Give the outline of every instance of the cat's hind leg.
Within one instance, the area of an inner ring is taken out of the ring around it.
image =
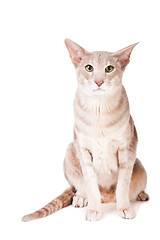
[[[82,172],[81,167],[79,160],[76,155],[76,151],[73,143],[72,143],[68,146],[64,162],[64,173],[66,178],[70,185],[74,187],[76,191],[75,195],[73,198],[72,205],[75,207],[83,207],[87,206],[88,202],[87,200],[86,193],[85,185]]]
[[[136,159],[133,169],[133,171],[130,186],[130,200],[132,201],[136,200],[141,201],[145,201],[149,200],[149,198],[148,194],[144,191],[146,187],[147,181],[147,175],[145,170],[140,160]]]

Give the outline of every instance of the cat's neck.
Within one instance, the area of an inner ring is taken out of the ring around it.
[[[78,88],[77,90],[76,97],[75,101],[80,101],[80,103],[86,110],[87,111],[95,111],[95,109],[99,108],[104,112],[111,112],[115,110],[119,105],[120,102],[123,97],[125,97],[127,101],[128,101],[124,87],[123,86],[114,90],[112,93],[99,95],[89,95],[82,90]]]

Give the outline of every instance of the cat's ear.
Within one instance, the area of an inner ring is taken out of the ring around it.
[[[72,62],[75,66],[76,67],[78,66],[84,57],[87,53],[87,51],[83,48],[74,42],[69,39],[65,39],[65,43],[67,48],[69,52],[70,57],[72,61]]]
[[[128,64],[130,60],[130,56],[133,49],[138,43],[138,42],[136,43],[131,45],[118,51],[115,53],[114,54],[118,59],[119,63],[120,62],[122,70],[126,69],[125,68]]]

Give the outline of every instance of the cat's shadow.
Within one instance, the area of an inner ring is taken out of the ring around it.
[[[102,204],[102,210],[103,216],[102,214],[102,219],[104,219],[109,216],[111,217],[112,216],[117,216],[119,217],[117,209],[116,203],[105,203],[107,204]],[[131,204],[134,209],[134,210],[137,216],[138,211],[142,204],[143,204],[145,203],[138,201],[134,201],[136,202],[132,202]]]
[[[112,216],[110,215],[115,216],[119,216],[118,213],[116,203],[105,203],[107,204],[102,204],[102,210],[103,214],[102,218],[106,218],[108,215]],[[136,214],[137,215],[139,209],[143,203],[144,202],[137,201],[135,201],[131,203],[132,208],[133,207]]]
[[[117,216],[119,219],[119,215],[117,209],[116,203],[106,203],[104,204],[103,202],[102,207],[102,219],[106,219],[108,217],[113,217]],[[135,201],[131,203],[131,205],[133,208],[137,216],[140,206],[141,208],[142,203],[143,204],[145,203],[141,201]],[[84,207],[83,210],[83,214],[85,215],[87,207]]]

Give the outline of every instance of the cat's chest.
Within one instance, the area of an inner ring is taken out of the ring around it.
[[[116,141],[106,137],[107,138],[104,138],[100,137],[102,138],[93,139],[92,142],[92,150],[91,150],[93,158],[93,166],[95,171],[97,175],[97,179],[100,186],[101,185],[103,187],[110,187],[116,180],[116,178],[118,170],[118,165],[117,156],[118,146]]]
[[[91,151],[93,158],[93,163],[95,168],[100,171],[101,169],[105,169],[105,167],[108,171],[109,169],[115,171],[117,170],[117,158],[118,146],[118,142],[109,138],[110,137],[100,137],[102,138],[98,138],[92,139],[91,146]]]
[[[79,142],[81,147],[89,150],[92,156],[92,161],[93,167],[96,173],[97,177],[98,184],[102,187],[109,189],[111,185],[115,184],[117,180],[118,170],[118,158],[117,160],[118,152],[118,148],[120,143],[117,134],[118,130],[115,134],[112,130],[111,132],[101,126],[101,122],[99,121],[96,126],[96,121],[94,127],[88,127],[86,132],[81,131],[78,136],[79,136]]]

